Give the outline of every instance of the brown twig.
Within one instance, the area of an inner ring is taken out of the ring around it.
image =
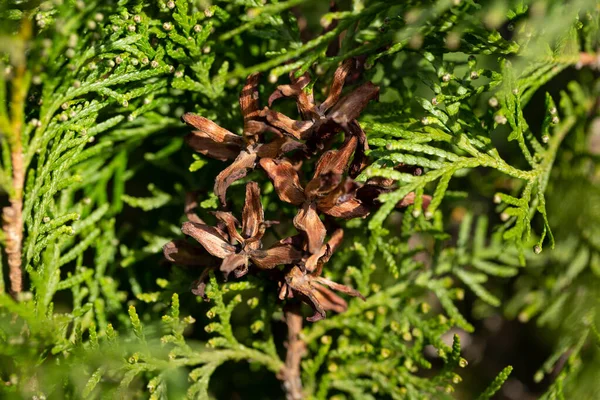
[[[575,68],[579,69],[583,67],[589,67],[593,69],[600,69],[600,54],[580,52],[578,61]]]
[[[287,305],[284,310],[284,316],[288,329],[288,340],[286,345],[287,350],[285,366],[278,375],[278,378],[283,381],[283,385],[286,392],[286,400],[300,400],[304,398],[300,373],[300,362],[306,351],[306,346],[303,340],[300,339],[299,335],[302,329],[303,318],[300,312],[300,304],[294,304],[292,305]]]
[[[24,108],[28,85],[26,66],[25,49],[32,32],[31,21],[27,18],[23,18],[20,34],[21,51],[13,61],[15,65],[15,75],[12,81],[11,90],[12,94],[10,108],[10,130],[8,137],[11,151],[12,173],[12,189],[9,195],[10,206],[3,208],[3,227],[6,243],[6,252],[8,257],[9,273],[12,294],[16,295],[22,291],[22,268],[23,208],[23,191],[25,175],[25,171],[21,132],[23,128],[24,118]]]

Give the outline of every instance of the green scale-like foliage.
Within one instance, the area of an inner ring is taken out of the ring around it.
[[[167,267],[159,254],[164,243],[178,236],[186,192],[197,192],[202,219],[219,207],[211,188],[222,163],[192,153],[184,146],[181,113],[196,112],[239,134],[242,124],[237,99],[242,82],[249,73],[262,72],[261,99],[264,104],[275,83],[287,83],[287,73],[310,73],[318,87],[326,87],[338,63],[353,56],[365,67],[359,80],[371,80],[381,88],[380,101],[369,106],[359,120],[368,137],[370,165],[355,180],[386,178],[398,182],[393,191],[380,195],[381,206],[365,220],[344,221],[345,243],[326,266],[324,275],[357,288],[367,300],[350,299],[347,311],[304,326],[300,337],[307,345],[301,364],[301,378],[307,399],[407,399],[452,398],[454,391],[466,398],[492,399],[512,373],[512,366],[498,367],[488,385],[469,387],[459,383],[471,372],[458,333],[477,336],[480,319],[500,313],[523,322],[534,321],[549,338],[551,352],[534,379],[550,381],[543,399],[582,398],[598,391],[600,252],[597,134],[589,126],[597,111],[597,82],[580,56],[597,52],[599,16],[594,2],[513,1],[340,2],[339,9],[327,12],[328,2],[301,0],[273,1],[64,1],[2,3],[0,13],[6,34],[0,35],[0,186],[4,200],[15,197],[13,162],[15,120],[22,122],[20,137],[24,161],[22,258],[26,289],[14,299],[10,294],[5,256],[0,286],[0,397],[205,399],[260,390],[264,398],[284,397],[276,378],[286,363],[281,305],[275,284],[259,277],[224,282],[211,273],[204,301],[189,294],[190,284],[201,272],[179,266]],[[295,208],[281,205],[265,174],[257,170],[231,187],[231,208],[241,210],[243,182],[259,181],[268,218],[282,221],[275,240],[289,235]],[[224,388],[239,375],[272,377],[271,387],[258,387],[248,379]],[[413,191],[416,201],[400,214],[395,205]],[[404,172],[398,165],[418,166],[420,174]],[[20,106],[12,98],[19,90],[27,95]],[[474,298],[471,312],[461,301]],[[1,235],[3,249],[11,238]],[[542,116],[529,117],[535,107]]]

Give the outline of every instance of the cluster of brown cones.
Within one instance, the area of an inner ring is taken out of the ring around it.
[[[233,162],[217,176],[214,190],[223,208],[227,207],[226,193],[229,186],[259,166],[270,178],[281,201],[294,205],[299,209],[292,222],[300,234],[282,240],[268,248],[263,248],[262,239],[266,231],[275,221],[265,221],[259,186],[255,181],[247,183],[241,222],[229,211],[216,211],[217,226],[209,226],[194,213],[195,201],[189,198],[186,208],[188,221],[183,224],[182,232],[196,240],[201,248],[182,240],[173,241],[164,246],[165,257],[170,261],[185,265],[198,265],[206,268],[192,290],[196,294],[204,297],[205,281],[209,270],[218,268],[226,277],[231,273],[238,278],[252,271],[269,270],[278,282],[280,299],[296,297],[310,305],[315,314],[307,320],[314,321],[324,318],[328,310],[344,312],[348,305],[333,290],[363,298],[358,291],[322,277],[323,266],[343,241],[343,229],[333,228],[326,242],[328,232],[321,215],[335,226],[334,218],[364,218],[376,205],[379,194],[391,190],[395,182],[375,179],[360,184],[353,180],[368,164],[366,135],[356,120],[370,101],[377,98],[380,89],[368,81],[342,97],[342,90],[354,67],[354,60],[348,59],[337,69],[327,97],[321,104],[315,102],[308,73],[298,78],[291,77],[292,84],[278,86],[268,100],[269,106],[261,109],[259,105],[259,74],[249,76],[240,96],[240,105],[244,120],[243,135],[237,135],[198,115],[187,113],[181,118],[195,130],[185,140],[196,151],[213,158]],[[273,102],[282,98],[295,98],[302,120],[295,120],[270,108]],[[303,165],[310,165],[311,159],[315,160],[313,177],[303,185],[301,178]],[[414,193],[403,200],[402,205],[406,206],[414,200]]]

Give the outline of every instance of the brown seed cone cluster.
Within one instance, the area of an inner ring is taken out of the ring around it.
[[[184,265],[197,265],[206,267],[191,291],[204,297],[205,281],[209,271],[217,268],[227,277],[231,274],[238,278],[252,271],[269,270],[278,282],[280,299],[298,298],[312,307],[314,314],[307,320],[316,321],[325,317],[327,311],[344,312],[348,305],[335,291],[365,299],[357,290],[322,277],[323,266],[342,242],[344,232],[338,228],[328,232],[322,218],[364,218],[376,205],[379,194],[393,189],[394,182],[377,178],[361,184],[353,180],[368,164],[366,135],[356,120],[370,101],[378,98],[379,88],[370,82],[364,83],[342,97],[342,90],[354,67],[354,60],[348,59],[337,69],[327,97],[321,104],[315,101],[310,85],[308,73],[299,78],[291,77],[291,84],[278,86],[268,100],[268,107],[259,108],[259,74],[248,76],[239,100],[244,122],[243,135],[237,135],[198,115],[187,113],[181,119],[195,130],[186,137],[186,141],[195,151],[219,160],[233,162],[216,177],[214,190],[224,210],[214,212],[218,226],[208,226],[193,211],[196,206],[193,196],[188,199],[186,206],[187,221],[182,225],[182,232],[196,240],[202,247],[196,247],[183,240],[176,240],[164,246],[165,257],[170,261]],[[292,222],[300,234],[282,240],[266,249],[262,242],[266,230],[277,222],[265,220],[257,182],[247,182],[245,202],[240,221],[227,210],[227,189],[235,181],[243,178],[254,168],[261,168],[273,183],[279,199],[299,208]],[[296,101],[301,120],[295,120],[270,108],[275,100],[290,98]],[[303,183],[301,175],[303,165],[311,165],[314,159],[313,177]],[[398,206],[405,206],[414,202],[414,194],[410,194]]]

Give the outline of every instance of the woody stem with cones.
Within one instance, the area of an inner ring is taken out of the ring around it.
[[[344,313],[349,304],[335,292],[364,300],[364,296],[355,289],[322,276],[324,266],[342,243],[344,233],[341,228],[333,229],[322,221],[322,217],[345,219],[363,218],[380,205],[377,196],[393,189],[395,183],[372,179],[362,184],[353,179],[369,165],[367,136],[356,120],[371,101],[377,98],[380,89],[369,81],[343,93],[347,78],[355,67],[355,59],[347,59],[336,69],[328,95],[323,102],[315,101],[308,73],[298,79],[292,75],[290,84],[281,85],[269,96],[268,107],[260,108],[259,74],[251,74],[238,97],[243,121],[243,132],[239,136],[203,116],[188,112],[181,117],[193,130],[184,139],[195,151],[218,160],[232,162],[216,177],[214,191],[222,208],[213,213],[217,223],[209,225],[194,213],[197,203],[192,197],[186,201],[185,213],[187,220],[182,226],[182,232],[197,243],[176,239],[163,247],[165,258],[178,265],[202,267],[200,277],[192,285],[192,292],[208,300],[206,281],[211,271],[221,271],[225,280],[250,275],[266,276],[277,281],[279,300],[286,302],[283,309],[288,331],[286,360],[277,377],[283,382],[287,400],[299,400],[304,398],[301,376],[301,360],[307,350],[300,334],[303,324],[300,304],[308,304],[314,313],[305,319],[313,323],[325,318],[328,312]],[[240,220],[229,210],[236,202],[228,202],[227,189],[236,181],[243,179],[253,170],[262,171],[271,181],[278,199],[296,207],[297,213],[291,222],[297,232],[267,247],[269,227],[280,222],[265,219],[259,181],[246,181],[246,193]],[[286,98],[295,100],[301,119],[296,120],[269,107],[273,101]],[[415,201],[416,193],[411,193],[397,206],[405,207]],[[310,180],[303,180],[302,165],[313,169]]]
[[[25,168],[21,134],[24,122],[24,108],[26,96],[28,89],[28,78],[25,60],[25,48],[32,31],[31,22],[28,18],[24,18],[21,26],[20,39],[22,57],[14,60],[15,67],[15,75],[11,84],[10,122],[3,121],[2,127],[9,141],[11,152],[12,174],[12,185],[9,195],[10,205],[3,208],[3,229],[5,237],[5,250],[8,256],[9,276],[12,294],[15,296],[22,291],[22,268],[23,208],[23,192],[25,176]]]

